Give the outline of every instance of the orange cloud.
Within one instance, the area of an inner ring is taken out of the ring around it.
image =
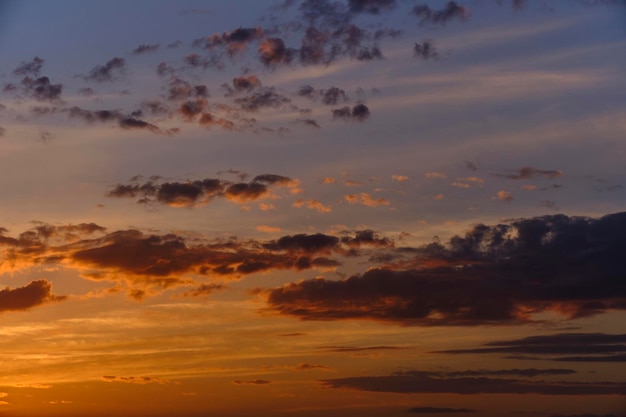
[[[359,194],[353,194],[344,196],[344,198],[348,203],[353,204],[361,204],[370,207],[387,206],[391,204],[389,200],[382,198],[373,198],[370,194],[366,193],[361,193]]]
[[[315,210],[321,213],[328,213],[332,211],[331,206],[325,205],[320,202],[320,201],[312,199],[306,200],[299,199],[293,203],[293,207],[300,208],[304,207]]]

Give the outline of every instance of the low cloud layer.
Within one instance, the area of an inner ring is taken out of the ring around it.
[[[536,321],[535,314],[549,311],[571,319],[587,317],[613,310],[626,310],[626,284],[622,278],[626,265],[621,253],[626,244],[626,212],[597,219],[559,215],[519,220],[493,226],[477,225],[463,237],[455,236],[445,246],[436,242],[419,248],[399,248],[377,253],[371,260],[381,262],[380,266],[342,280],[319,279],[302,281],[266,290],[268,308],[282,314],[313,320],[367,319],[401,323],[407,325],[449,325],[520,324]]]

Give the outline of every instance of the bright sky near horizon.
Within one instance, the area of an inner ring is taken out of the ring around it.
[[[571,417],[626,417],[626,141],[626,2],[622,0],[376,0],[190,1],[0,0],[0,219],[0,417],[201,416],[375,416],[440,415]]]

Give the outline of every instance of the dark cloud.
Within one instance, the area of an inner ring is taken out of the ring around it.
[[[22,75],[30,75],[35,77],[39,75],[41,69],[45,61],[37,56],[32,59],[32,61],[28,62],[23,62],[21,65],[14,69],[13,74],[17,76]]]
[[[525,357],[524,359],[545,359],[563,362],[626,362],[626,334],[582,333],[563,333],[551,335],[533,336],[520,339],[498,341],[486,343],[482,347],[476,348],[445,350],[437,353],[456,354],[492,354],[496,353],[507,354],[514,353],[517,358],[522,359],[519,355],[548,355],[539,357],[535,356]],[[560,356],[562,355],[576,355],[574,356]]]
[[[435,59],[439,57],[439,55],[431,40],[427,40],[420,43],[416,42],[413,49],[414,51],[414,56],[424,59]]]
[[[626,382],[575,382],[563,381],[553,382],[536,380],[531,383],[525,380],[502,378],[476,377],[452,377],[439,373],[423,371],[413,371],[409,372],[397,373],[389,376],[365,376],[330,379],[321,381],[324,386],[332,388],[346,388],[364,391],[400,393],[437,393],[460,394],[528,394],[581,396],[586,395],[623,395],[626,386]]]
[[[88,81],[105,82],[110,82],[115,80],[121,77],[125,71],[126,67],[126,61],[122,58],[116,57],[109,60],[105,65],[99,65],[91,69],[89,73],[83,78]]]
[[[274,88],[270,87],[262,87],[264,88],[259,88],[249,95],[244,97],[238,98],[234,100],[243,110],[252,112],[257,111],[263,108],[277,108],[290,103],[290,99],[276,92]]]
[[[327,90],[322,91],[322,102],[327,105],[335,105],[348,99],[344,90],[336,87],[332,87]]]
[[[378,14],[384,11],[391,10],[396,7],[396,0],[348,0],[348,4],[351,12],[356,13],[363,13]]]
[[[319,124],[316,120],[307,118],[308,119],[301,119],[297,120],[297,123],[300,123],[306,126],[317,129],[320,129],[320,125]]]
[[[238,77],[233,78],[233,87],[235,91],[249,91],[256,88],[260,87],[261,83],[259,79],[253,75],[248,76],[244,76]]]
[[[406,349],[405,347],[395,346],[388,346],[382,345],[380,346],[353,347],[339,346],[327,346],[320,348],[328,351],[340,353],[365,352],[369,351],[390,350],[401,350]]]
[[[193,85],[185,80],[177,77],[173,77],[168,84],[168,100],[183,100],[191,97],[204,98],[208,97],[208,86],[200,84],[198,85]]]
[[[538,177],[551,178],[549,179],[557,178],[563,176],[562,171],[558,170],[544,170],[538,169],[531,167],[526,166],[521,168],[514,173],[507,174],[501,173],[496,173],[492,174],[492,175],[509,179],[519,180],[522,179],[532,179]]]
[[[246,384],[255,385],[265,385],[270,383],[271,381],[259,379],[255,379],[257,380],[235,380],[234,379],[233,384],[240,385]]]
[[[370,114],[369,108],[365,104],[360,104],[353,106],[351,110],[349,106],[345,106],[341,108],[332,110],[333,119],[352,120],[357,121],[363,121],[369,118]]]
[[[265,248],[271,250],[284,250],[292,252],[315,253],[330,253],[333,249],[337,249],[340,242],[339,238],[318,233],[313,235],[299,234],[288,236],[284,236],[275,241],[269,242],[264,245]]]
[[[212,178],[192,181],[159,183],[155,181],[149,181],[144,183],[118,184],[106,195],[110,197],[127,198],[139,197],[138,203],[157,203],[169,205],[175,207],[191,207],[208,202],[217,197],[226,198],[236,202],[246,202],[256,200],[263,197],[269,193],[269,186],[290,186],[294,183],[291,178],[274,174],[263,174],[257,176],[249,183],[244,182],[234,183],[224,180]]]
[[[411,325],[449,325],[516,324],[533,322],[535,313],[551,311],[571,319],[587,317],[608,311],[626,309],[626,283],[622,278],[626,260],[621,255],[626,244],[626,213],[618,213],[598,219],[558,215],[519,220],[493,226],[477,225],[463,237],[454,236],[445,247],[437,242],[419,248],[386,250],[408,259],[404,262],[391,263],[339,281],[318,279],[293,283],[266,291],[269,308],[282,314],[317,320],[364,319],[388,321]],[[509,348],[503,351],[518,352]]]
[[[420,414],[439,414],[446,413],[444,414],[455,413],[473,413],[478,411],[470,409],[462,408],[462,409],[435,407],[414,407],[406,411],[413,413]]]
[[[156,51],[160,48],[160,44],[141,44],[132,51],[133,55],[138,55]]]
[[[411,10],[411,14],[420,18],[422,23],[444,24],[450,20],[455,18],[464,19],[469,16],[469,10],[463,6],[454,1],[448,1],[442,10],[433,10],[427,5],[417,5]]]
[[[117,122],[120,127],[124,129],[146,129],[156,133],[161,133],[161,130],[157,126],[131,116],[124,115],[119,110],[100,110],[92,111],[75,106],[65,110],[71,118],[78,118],[88,123],[101,122],[109,122],[113,121]]]
[[[226,48],[227,53],[232,56],[244,50],[249,43],[260,40],[263,37],[264,33],[263,29],[259,27],[249,28],[244,28],[240,27],[230,32],[225,32],[221,34],[215,34],[206,38],[201,39],[194,41],[193,45],[211,49],[222,47]]]
[[[39,101],[59,101],[61,96],[63,85],[61,84],[52,84],[49,78],[44,76],[36,79],[33,79],[29,77],[26,77],[20,82],[24,88],[31,96],[33,98]]]
[[[483,369],[479,370],[455,371],[446,372],[446,375],[452,377],[477,376],[510,376],[533,377],[545,375],[568,375],[578,373],[574,370],[570,369],[540,369],[531,368],[527,369],[514,369],[492,370]]]
[[[184,293],[183,292],[183,296],[188,297],[199,297],[209,295],[216,291],[225,289],[226,287],[222,284],[201,284],[192,290]]]
[[[51,283],[45,280],[36,280],[23,287],[12,289],[7,288],[0,291],[0,312],[10,311],[25,310],[51,302],[60,301],[64,300],[66,296],[58,296],[51,293]]]

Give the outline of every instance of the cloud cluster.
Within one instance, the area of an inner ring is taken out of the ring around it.
[[[387,249],[375,254],[370,260],[383,262],[380,266],[339,281],[323,279],[307,280],[264,291],[270,309],[282,314],[313,320],[367,319],[393,322],[409,325],[451,325],[518,324],[532,322],[535,314],[549,311],[571,319],[587,317],[609,311],[626,309],[626,284],[622,278],[625,260],[619,255],[626,244],[626,212],[597,219],[559,215],[519,220],[493,226],[477,225],[463,237],[455,235],[445,246],[437,242],[418,248]]]
[[[179,182],[168,182],[160,183],[155,180],[151,180],[144,183],[133,182],[128,184],[117,184],[106,195],[110,197],[125,198],[139,198],[137,202],[143,204],[163,204],[173,207],[192,207],[207,203],[216,198],[224,198],[234,202],[243,203],[257,200],[269,196],[271,186],[288,187],[292,189],[298,185],[298,181],[287,177],[274,174],[263,174],[255,177],[251,182],[233,182],[216,178]]]
[[[347,106],[340,108],[332,110],[333,119],[337,119],[349,121],[357,121],[362,122],[370,117],[370,112],[369,107],[362,103],[359,103],[351,108]]]
[[[416,16],[421,19],[422,24],[427,23],[438,24],[442,25],[453,19],[466,19],[470,13],[468,9],[454,1],[448,1],[442,9],[438,10],[433,10],[427,5],[417,5],[411,10],[411,14]]]

